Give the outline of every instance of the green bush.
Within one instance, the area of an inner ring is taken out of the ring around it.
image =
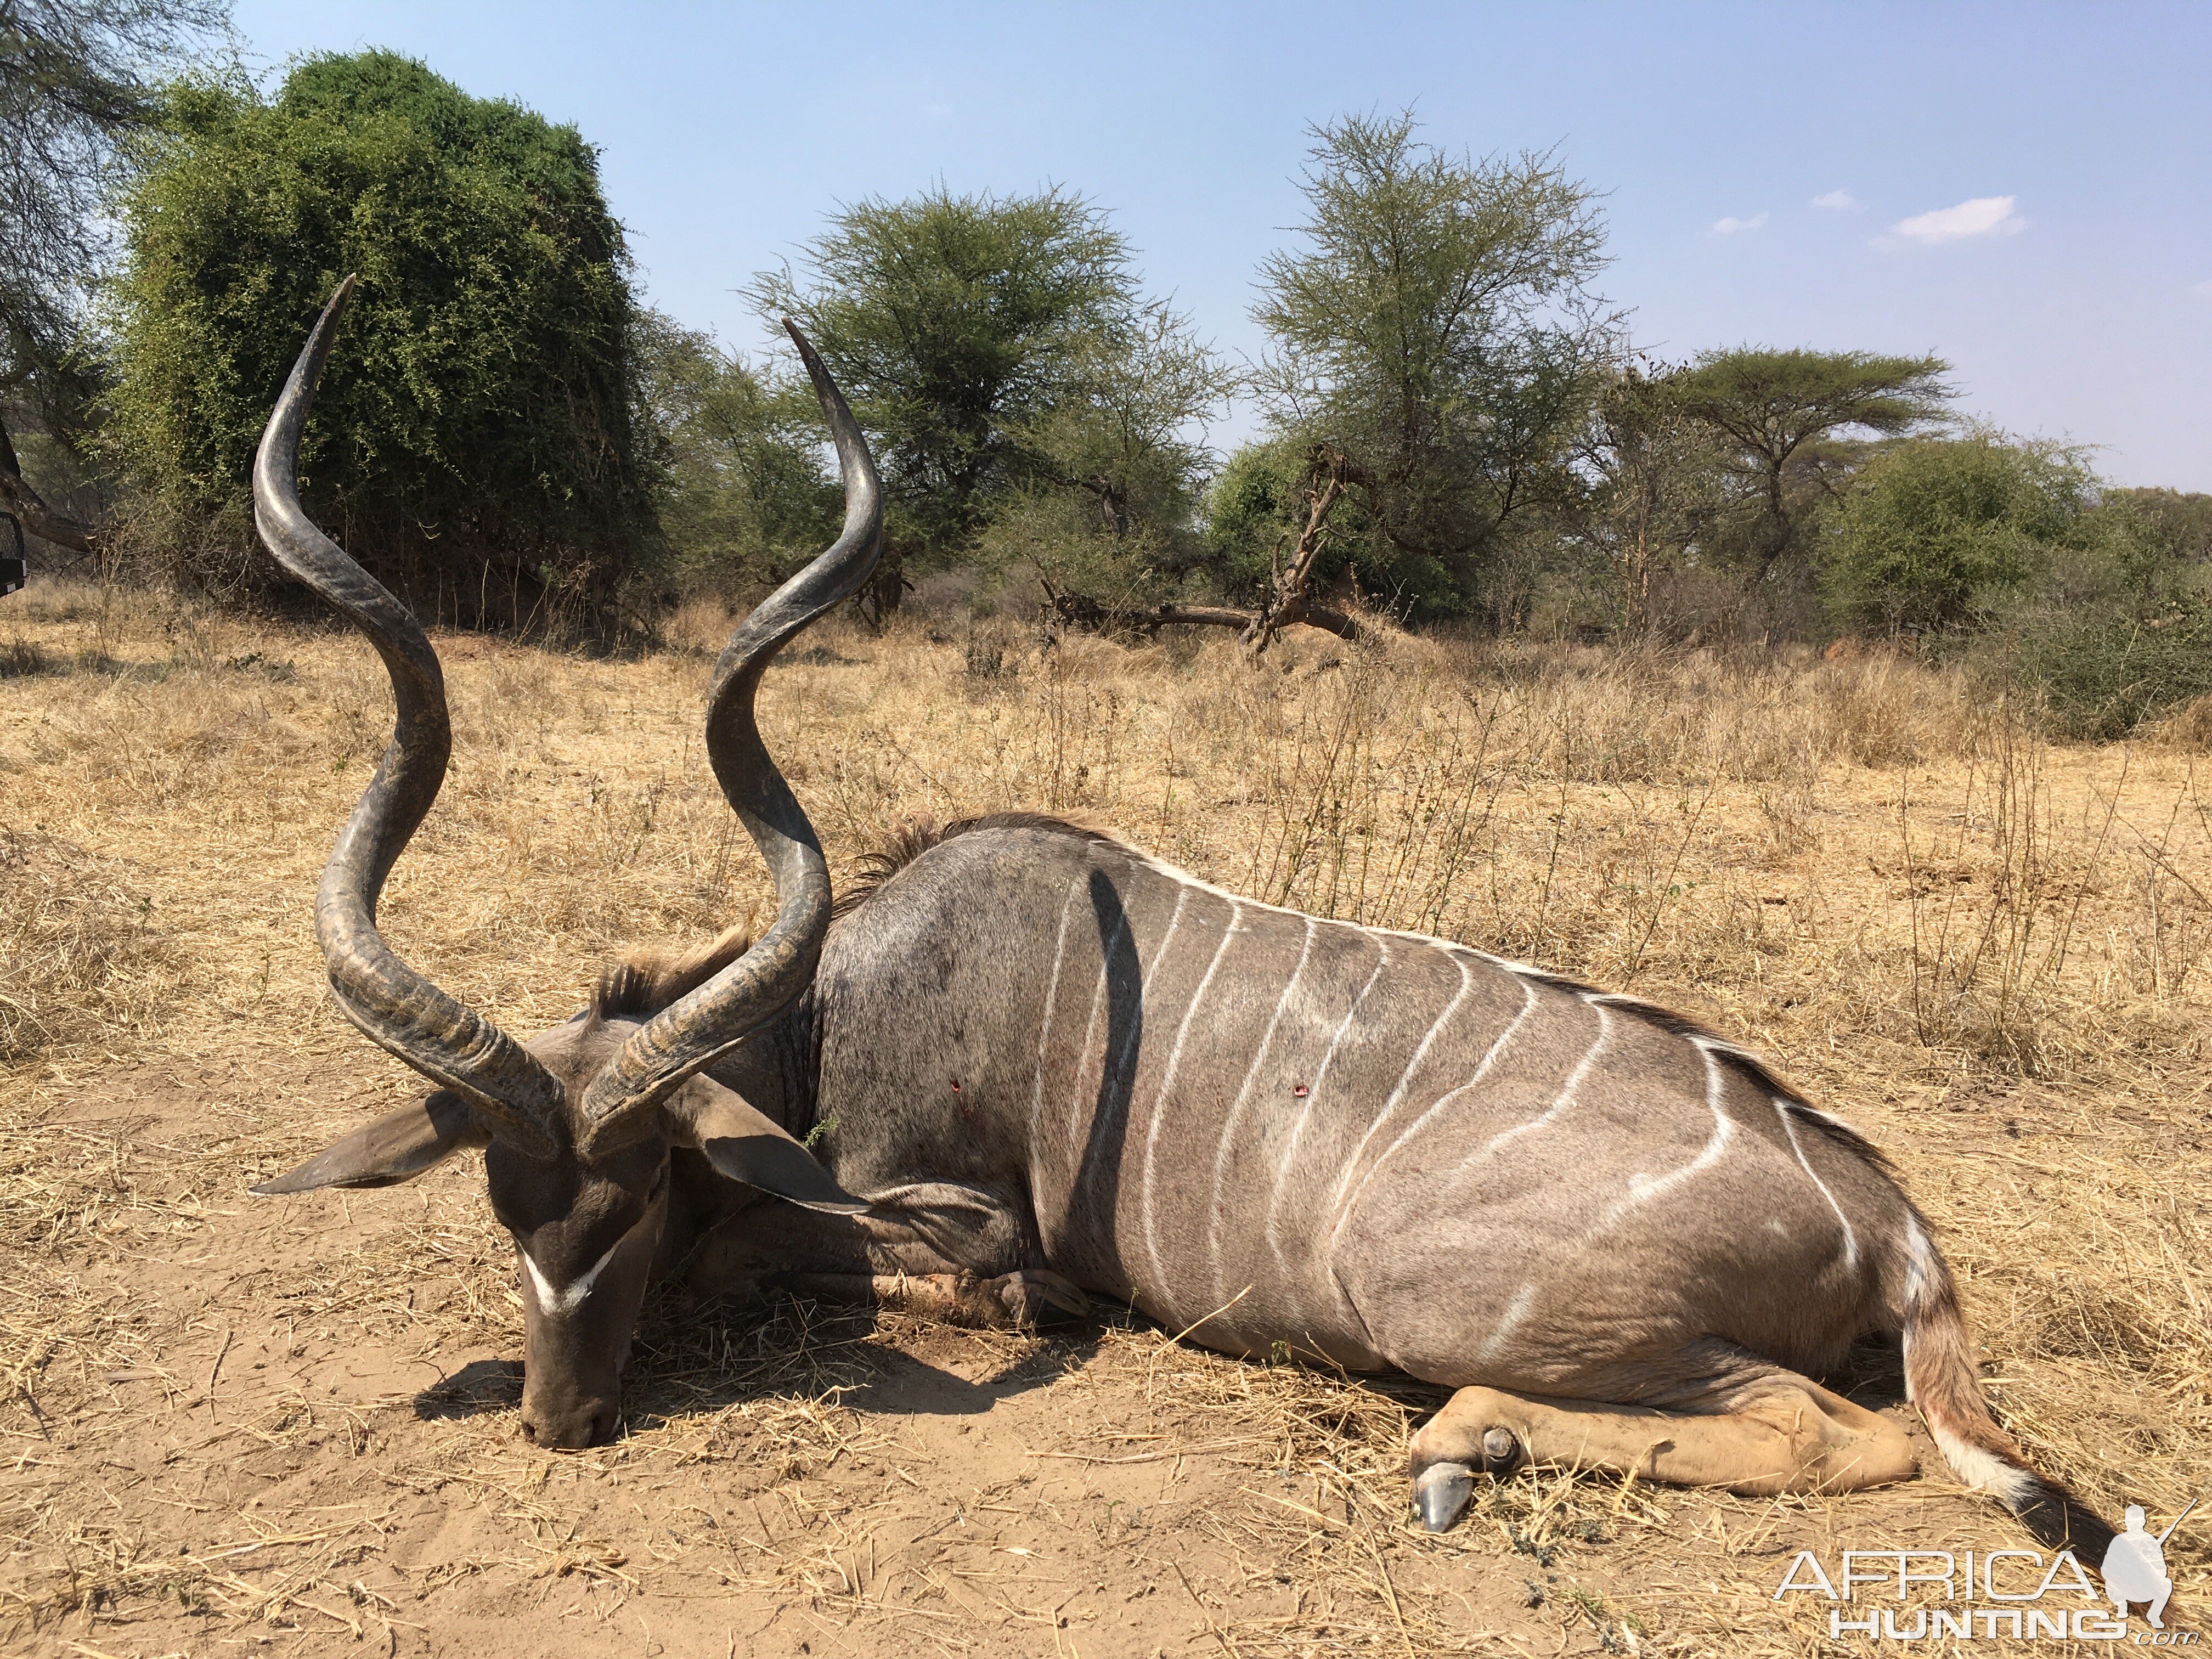
[[[1302,485],[1306,471],[1305,458],[1293,440],[1245,444],[1232,453],[1212,482],[1206,498],[1205,531],[1201,542],[1205,571],[1223,596],[1240,604],[1256,604],[1269,588],[1274,557],[1288,551],[1308,514]],[[1316,573],[1323,584],[1340,572],[1326,564],[1326,553]]]
[[[641,573],[665,599],[708,591],[737,599],[774,586],[829,544],[840,532],[843,507],[842,488],[824,465],[825,428],[812,388],[803,380],[763,372],[722,349],[709,336],[683,329],[664,316],[647,312],[639,332],[646,400],[662,461],[659,513],[668,544]]]
[[[2058,736],[2099,742],[2125,736],[2141,723],[2170,714],[2212,691],[2212,605],[2196,595],[2180,595],[2138,615],[2113,602],[2045,605],[2012,617],[1985,641],[1988,657],[2006,677],[2039,690],[2052,730]]]
[[[409,58],[375,52],[306,59],[269,100],[241,80],[185,82],[169,88],[164,120],[121,200],[125,259],[106,296],[118,370],[107,441],[159,512],[161,545],[185,549],[178,574],[211,586],[274,579],[246,563],[248,465],[269,410],[318,311],[344,272],[358,271],[361,287],[325,378],[302,452],[308,508],[370,568],[434,615],[467,623],[605,619],[618,582],[653,536],[652,444],[641,434],[635,302],[623,238],[600,192],[596,152],[574,131],[507,102],[474,99]]]
[[[1875,456],[1824,517],[1818,578],[1823,602],[1835,623],[1848,630],[1918,634],[1956,630],[1984,620],[1994,605],[2025,586],[2055,552],[2081,544],[2081,526],[2095,481],[2076,453],[2052,446],[2014,443],[1979,433],[1964,439],[1905,441]]]
[[[2199,564],[2212,562],[2212,493],[2180,491],[2155,488],[2134,488],[2106,490],[2104,498],[2108,505],[2124,505],[2143,516],[2151,535],[2169,557],[2177,562]]]

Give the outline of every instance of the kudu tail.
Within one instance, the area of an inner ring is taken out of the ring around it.
[[[1908,1249],[1901,1307],[1905,1369],[1908,1395],[1918,1408],[1953,1473],[1962,1484],[1995,1497],[2048,1547],[2071,1548],[2086,1564],[2097,1566],[2115,1532],[2063,1482],[2032,1468],[2014,1437],[1995,1419],[1987,1404],[1950,1271],[1916,1214],[1908,1222]]]

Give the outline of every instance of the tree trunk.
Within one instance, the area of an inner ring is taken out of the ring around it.
[[[1649,505],[1639,510],[1633,538],[1626,548],[1623,585],[1626,633],[1632,637],[1641,637],[1647,629],[1649,612],[1649,562],[1648,534]]]
[[[1762,580],[1767,578],[1783,553],[1786,551],[1793,537],[1793,528],[1784,506],[1784,468],[1787,463],[1787,455],[1770,468],[1768,475],[1768,515],[1771,527],[1760,554],[1759,576]]]
[[[1152,634],[1164,625],[1231,626],[1241,629],[1243,646],[1256,658],[1285,627],[1310,625],[1351,641],[1364,636],[1360,623],[1348,614],[1314,602],[1309,590],[1312,568],[1325,544],[1330,515],[1343,497],[1348,483],[1366,481],[1347,459],[1332,447],[1316,444],[1309,459],[1307,477],[1309,517],[1286,562],[1277,559],[1271,592],[1256,612],[1225,606],[1189,606],[1165,604],[1147,607],[1111,607],[1089,596],[1056,590],[1048,579],[1040,578],[1055,616],[1062,624],[1096,632],[1117,631]]]
[[[1243,643],[1256,655],[1262,653],[1283,627],[1324,614],[1341,620],[1340,613],[1322,611],[1310,602],[1308,590],[1313,567],[1326,542],[1329,517],[1343,496],[1355,470],[1342,453],[1329,446],[1316,445],[1309,456],[1306,486],[1310,514],[1286,564],[1277,565],[1273,590],[1243,637]]]
[[[902,551],[886,542],[873,573],[854,596],[855,607],[872,629],[879,633],[901,608],[903,592],[913,586],[904,579]]]
[[[1196,606],[1165,604],[1146,607],[1111,607],[1085,594],[1061,592],[1041,577],[1053,614],[1060,624],[1088,632],[1155,635],[1161,627],[1175,625],[1213,626],[1238,629],[1249,637],[1261,620],[1261,613],[1227,606]],[[1276,629],[1297,624],[1315,627],[1349,641],[1364,637],[1358,620],[1344,612],[1301,601],[1295,610],[1274,613]]]

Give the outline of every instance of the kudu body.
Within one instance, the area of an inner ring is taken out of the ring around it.
[[[1357,1370],[1395,1368],[1457,1391],[1412,1443],[1416,1505],[1436,1528],[1463,1510],[1475,1472],[1535,1457],[1758,1492],[1863,1486],[1908,1475],[1914,1462],[1902,1427],[1809,1381],[1869,1331],[1902,1334],[1907,1384],[1952,1468],[2051,1536],[2094,1547],[2107,1531],[2059,1484],[2033,1472],[1984,1405],[1948,1267],[1878,1154],[1741,1050],[1660,1009],[1439,940],[1306,916],[1227,894],[1094,831],[1025,816],[911,832],[834,919],[813,836],[752,729],[750,692],[772,652],[866,575],[880,528],[872,470],[848,413],[802,340],[848,477],[848,534],[744,623],[719,666],[708,716],[709,758],[777,877],[779,923],[756,945],[734,934],[688,959],[618,967],[570,1023],[518,1046],[410,975],[374,934],[374,892],[437,787],[419,732],[410,755],[408,672],[435,686],[436,664],[413,622],[299,514],[289,460],[340,301],[333,301],[278,407],[257,468],[257,507],[272,550],[356,618],[392,664],[402,707],[393,750],[335,854],[317,913],[336,995],[362,1029],[446,1087],[258,1191],[403,1181],[462,1146],[483,1145],[495,1212],[515,1235],[526,1290],[525,1430],[553,1444],[586,1444],[613,1425],[622,1365],[653,1261],[684,1258],[702,1289],[774,1288],[925,1306],[957,1319],[1024,1322],[1097,1293],[1229,1353],[1304,1352]]]

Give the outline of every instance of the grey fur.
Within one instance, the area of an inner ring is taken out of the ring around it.
[[[1044,1267],[1225,1352],[1263,1353],[1285,1342],[1353,1369],[1398,1368],[1429,1381],[1633,1401],[1669,1392],[1648,1361],[1715,1336],[1796,1370],[1830,1365],[1865,1330],[1893,1328],[1906,1200],[1853,1136],[1836,1134],[1754,1062],[1669,1014],[1443,942],[1312,918],[1229,896],[1107,839],[1031,820],[969,829],[921,854],[833,926],[811,994],[791,1012],[779,1053],[802,1058],[798,1077],[732,1068],[740,1092],[778,1097],[797,1130],[830,1121],[825,1158],[842,1187],[866,1197],[924,1182],[954,1188],[991,1209],[1002,1254],[975,1249],[973,1215],[933,1231],[978,1275]]]

